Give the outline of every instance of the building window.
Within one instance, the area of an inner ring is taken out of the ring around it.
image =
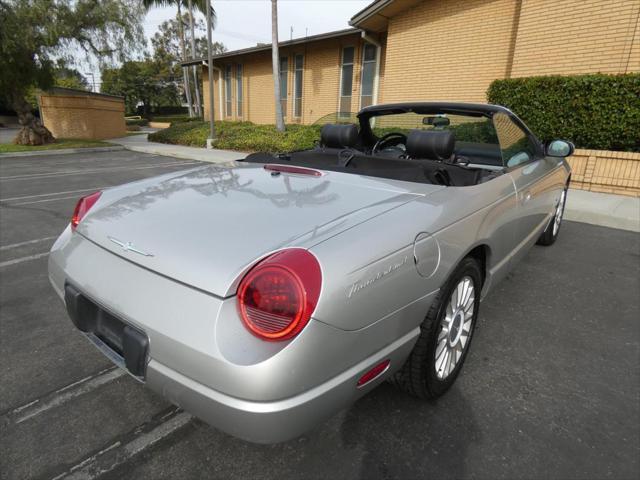
[[[232,116],[232,65],[226,65],[225,68],[225,116]]]
[[[363,47],[362,68],[361,93],[360,106],[362,108],[373,104],[374,87],[376,71],[377,47],[367,43]]]
[[[351,101],[353,81],[353,68],[355,49],[354,47],[345,47],[342,51],[341,73],[339,110],[340,116],[348,116],[351,111]]]
[[[281,57],[280,62],[280,89],[281,105],[282,109],[283,117],[286,117],[287,107],[288,76],[288,57]]]
[[[237,64],[236,67],[236,113],[238,117],[242,117],[243,115],[243,68],[241,64]]]
[[[302,54],[297,54],[299,55],[295,55],[294,66],[295,66],[294,89],[294,117],[301,117],[302,115],[303,74],[303,67],[304,59]]]

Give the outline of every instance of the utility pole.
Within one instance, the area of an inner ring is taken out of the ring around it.
[[[212,33],[211,4],[210,0],[206,0],[207,38],[208,70],[209,110],[209,114],[210,130],[209,137],[207,140],[207,148],[212,150],[215,139],[215,132],[214,117],[215,113],[214,106],[213,68],[212,37]]]
[[[277,0],[271,0],[272,4],[272,64],[274,87],[274,92],[276,124],[276,129],[281,132],[285,132],[285,129],[280,92],[280,64],[278,42],[278,32],[277,9]]]

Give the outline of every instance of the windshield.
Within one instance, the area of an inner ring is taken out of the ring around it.
[[[378,139],[392,133],[400,133],[406,135],[412,130],[448,130],[453,132],[455,137],[455,153],[457,157],[469,158],[471,163],[478,164],[502,166],[502,159],[498,137],[492,119],[487,117],[455,114],[419,114],[412,112],[382,115],[369,118],[369,122],[373,135]]]

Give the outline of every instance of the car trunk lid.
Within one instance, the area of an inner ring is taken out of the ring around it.
[[[425,194],[425,189],[434,191],[443,187],[414,184],[333,172],[324,172],[320,175],[279,172],[265,169],[262,165],[238,163],[232,168],[213,165],[136,183],[105,191],[96,207],[80,224],[78,232],[97,244],[128,260],[175,280],[221,297],[233,295],[236,279],[258,259],[278,249],[294,246],[307,248],[346,229]]]

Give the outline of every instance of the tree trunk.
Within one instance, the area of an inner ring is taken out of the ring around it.
[[[202,117],[202,110],[199,84],[198,79],[196,66],[195,65],[191,68],[193,75],[194,80],[195,100],[195,112],[198,117]],[[193,15],[193,7],[192,0],[188,0],[188,4],[190,28],[191,52],[191,58],[195,60],[195,33]]]
[[[54,142],[55,139],[49,130],[41,123],[40,119],[33,115],[31,105],[25,100],[23,96],[19,95],[13,97],[12,106],[18,116],[19,123],[22,127],[12,142],[21,145],[40,145]]]
[[[285,127],[284,122],[280,92],[280,74],[278,40],[277,2],[277,0],[271,0],[272,4],[272,63],[274,87],[275,108],[276,122],[276,129],[281,132],[285,132]]]
[[[185,62],[186,58],[185,37],[184,36],[183,20],[181,12],[181,3],[179,0],[177,3],[178,15],[178,21],[179,37],[182,56],[182,60]],[[188,105],[188,112],[190,117],[194,117],[193,107],[191,99],[191,94],[188,74],[187,69],[181,66],[183,74],[183,80],[186,98]]]

